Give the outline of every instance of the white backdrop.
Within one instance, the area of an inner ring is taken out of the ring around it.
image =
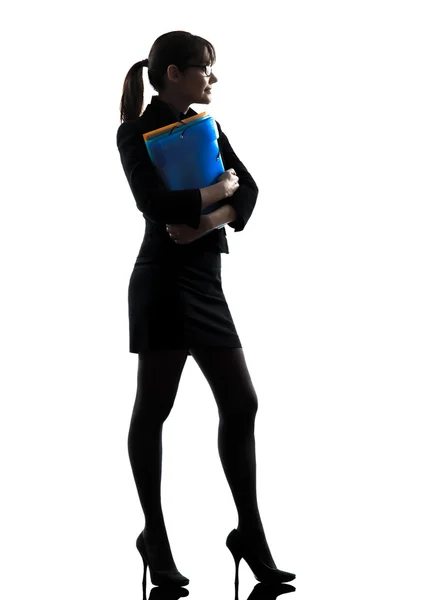
[[[256,423],[258,498],[268,542],[278,567],[296,573],[294,598],[310,599],[447,599],[447,536],[447,249],[447,24],[443,2],[328,2],[162,4],[130,2],[27,3],[10,9],[2,26],[2,264],[1,492],[2,597],[73,598],[137,598],[141,592],[142,563],[134,544],[144,522],[127,453],[127,433],[136,390],[137,356],[128,352],[127,285],[145,228],[122,169],[116,143],[122,85],[129,67],[146,56],[160,34],[180,28],[211,40],[217,53],[212,101],[205,109],[219,121],[234,149],[259,186],[258,203],[243,233],[227,228],[230,254],[222,257],[223,285],[260,403]],[[214,397],[193,357],[188,358],[174,407],[164,427],[162,497],[166,524],[176,565],[191,581],[188,588],[193,598],[233,598],[234,563],[224,541],[238,518],[217,451],[218,416]],[[257,582],[245,562],[240,563],[240,598],[246,598]],[[154,93],[144,68],[145,108]]]

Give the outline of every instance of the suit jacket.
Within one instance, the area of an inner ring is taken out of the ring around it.
[[[139,118],[121,123],[117,132],[117,144],[123,169],[132,192],[138,209],[142,212],[146,223],[144,237],[137,258],[137,262],[142,262],[199,253],[206,251],[229,253],[225,227],[214,230],[189,244],[175,244],[166,231],[166,223],[181,223],[197,229],[199,225],[202,207],[200,189],[168,190],[164,184],[149,156],[143,137],[144,133],[172,123],[178,120],[199,114],[190,108],[185,114],[181,113],[176,114],[171,107],[157,96],[152,96],[151,102]],[[254,209],[258,193],[258,188],[253,178],[233,150],[219,123],[216,121],[219,133],[218,143],[225,169],[234,168],[239,178],[239,187],[233,195],[220,201],[217,205],[231,204],[237,213],[237,219],[227,224],[237,233],[244,229]]]

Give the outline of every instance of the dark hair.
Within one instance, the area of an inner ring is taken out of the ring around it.
[[[212,66],[215,62],[216,54],[213,45],[202,37],[183,31],[173,31],[164,34],[157,38],[151,48],[148,59],[135,63],[128,72],[124,81],[120,107],[120,118],[121,122],[139,118],[142,111],[144,91],[142,70],[145,64],[148,68],[149,83],[158,92],[162,91],[165,86],[164,76],[169,65],[174,63],[181,72],[185,71],[188,63],[193,62],[200,64],[207,50]]]

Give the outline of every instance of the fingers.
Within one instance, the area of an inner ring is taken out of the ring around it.
[[[172,240],[176,242],[177,241],[176,237],[177,233],[175,233],[171,225],[169,224],[166,225],[166,230]]]
[[[198,237],[197,232],[193,231],[193,232],[185,226],[179,225],[174,225],[166,224],[166,230],[171,240],[176,243],[181,244],[187,244],[191,242]]]

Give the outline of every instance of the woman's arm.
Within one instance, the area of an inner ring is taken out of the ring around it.
[[[207,228],[211,230],[221,225],[224,225],[237,220],[238,215],[234,207],[229,204],[224,204],[224,205],[212,212],[206,215],[203,215],[203,217],[207,217],[206,221],[207,223]]]
[[[236,232],[242,231],[250,218],[255,206],[258,194],[258,188],[253,178],[245,166],[235,153],[227,137],[221,128],[220,124],[216,121],[219,133],[218,142],[225,169],[234,168],[239,178],[239,187],[234,194],[226,199],[226,204],[230,205],[235,209],[236,213],[235,219],[228,222],[230,227]],[[225,213],[220,213],[224,217],[215,217],[215,219],[224,218]],[[218,211],[214,211],[211,215]]]
[[[214,204],[227,197],[227,191],[224,180],[206,187],[200,189],[202,201],[202,210]]]

